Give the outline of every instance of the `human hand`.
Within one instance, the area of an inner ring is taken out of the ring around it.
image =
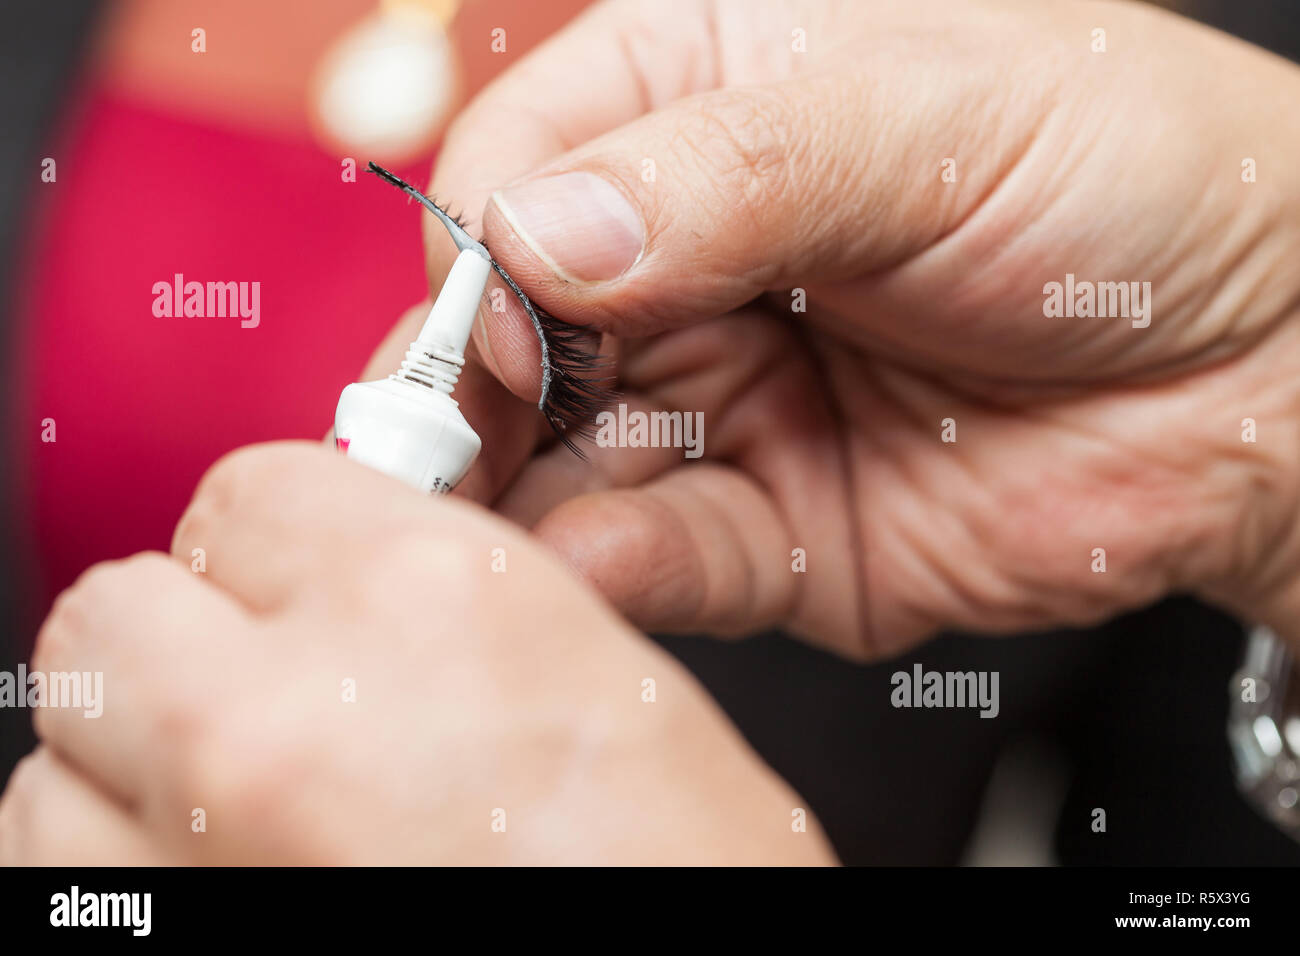
[[[537,532],[642,628],[739,633],[779,624],[853,657],[893,652],[943,627],[995,632],[1091,623],[1175,591],[1193,591],[1297,636],[1300,541],[1294,533],[1300,479],[1300,352],[1294,315],[1300,291],[1300,176],[1295,168],[1300,72],[1277,57],[1141,4],[686,2],[646,2],[598,6],[483,91],[449,131],[432,190],[468,210],[483,208],[486,243],[531,296],[559,317],[617,336],[618,374],[629,407],[703,413],[706,460],[685,462],[680,449],[589,448],[586,464],[540,438],[526,400],[536,400],[538,352],[522,310],[484,311],[475,337],[482,367],[462,378],[466,414],[484,439],[484,462],[465,490]],[[1150,283],[1145,313],[1119,318],[1047,318],[1044,287],[1071,274],[1086,282]],[[427,244],[432,279],[443,275],[454,251],[430,218]],[[374,366],[388,369],[411,336],[406,326],[380,352]],[[807,313],[791,313],[791,287],[806,292]],[[792,573],[793,549],[806,550],[807,573]],[[1257,423],[1258,442],[1243,442],[1245,418]],[[1258,182],[1242,182],[1245,157],[1259,170]]]
[[[277,443],[238,451],[210,470],[176,532],[171,555],[147,554],[95,566],[61,596],[40,632],[32,668],[46,672],[101,672],[104,691],[102,716],[87,720],[79,710],[43,706],[34,713],[42,747],[16,770],[0,804],[0,862],[12,864],[239,863],[825,863],[831,856],[814,821],[806,834],[791,832],[796,797],[762,764],[682,666],[632,629],[518,529],[465,501],[429,499],[322,448]],[[643,701],[647,678],[654,681],[654,703]]]

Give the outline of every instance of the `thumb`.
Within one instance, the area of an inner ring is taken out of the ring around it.
[[[864,76],[852,72],[803,77],[770,87],[720,90],[684,99],[604,135],[491,196],[483,217],[485,240],[495,256],[533,298],[564,320],[628,336],[645,335],[723,314],[766,291],[851,278],[894,266],[945,236],[988,194],[999,164],[991,164],[951,185],[941,181],[941,165],[955,137],[954,124],[926,123],[940,105],[945,115],[959,116],[952,99],[970,91],[934,84],[891,109]]]

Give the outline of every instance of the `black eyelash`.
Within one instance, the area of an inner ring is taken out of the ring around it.
[[[420,192],[414,187],[383,167],[370,160],[368,164],[368,171],[376,175],[383,180],[405,192],[438,214],[440,219],[445,218],[463,231],[468,225],[462,214],[454,214],[450,212],[450,207],[445,207],[438,203],[435,199]]]
[[[616,394],[605,384],[612,379],[607,361],[584,347],[593,334],[590,329],[564,322],[535,304],[482,244],[469,237],[463,219],[384,168],[370,161],[369,171],[405,192],[435,214],[447,229],[459,249],[477,248],[487,255],[493,268],[515,295],[531,321],[540,344],[542,380],[538,407],[561,442],[578,457],[586,459],[574,438],[594,438],[596,413],[611,402]]]

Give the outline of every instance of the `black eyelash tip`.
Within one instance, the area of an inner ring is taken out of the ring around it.
[[[435,198],[425,194],[375,162],[369,161],[367,165],[368,171],[378,176],[383,180],[403,191],[410,197],[423,205],[439,219],[447,230],[457,248],[462,251],[469,249],[477,252],[486,258],[490,258],[485,247],[470,236],[467,231],[468,222],[462,214],[453,214],[437,202]]]
[[[419,192],[411,185],[390,171],[373,161],[369,161],[367,165],[367,171],[384,181],[407,193],[410,198],[419,200]]]

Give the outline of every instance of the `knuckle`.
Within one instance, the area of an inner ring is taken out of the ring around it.
[[[218,514],[236,513],[264,497],[267,490],[280,487],[296,488],[319,468],[319,447],[312,443],[300,442],[276,442],[236,449],[218,460],[202,478],[193,500]]]
[[[75,638],[85,631],[88,617],[84,595],[74,584],[59,595],[38,632],[33,649],[31,663],[33,670],[42,671],[49,670],[52,663],[65,659]]]
[[[163,782],[161,792],[166,806],[163,812],[188,812],[197,807],[210,808],[223,805],[229,788],[237,788],[243,773],[233,756],[227,756],[228,736],[216,722],[207,722],[197,709],[188,709],[174,702],[156,713],[154,729],[160,740],[165,740],[171,756],[169,764],[173,769]]]
[[[185,547],[206,540],[214,527],[219,527],[229,515],[239,510],[241,501],[247,497],[249,486],[255,479],[251,476],[246,457],[241,450],[224,456],[207,471],[201,480],[189,505],[178,523],[172,550],[179,555]]]
[[[265,458],[258,448],[243,448],[225,455],[209,469],[201,480],[194,496],[192,507],[199,508],[208,516],[227,514],[239,510],[241,504],[247,501],[253,491],[263,484],[265,472]]]
[[[169,687],[154,686],[145,700],[135,700],[134,706],[148,712],[145,734],[150,738],[153,749],[159,756],[158,765],[174,768],[174,773],[167,776],[159,791],[165,799],[189,800],[198,789],[196,784],[203,759],[210,750],[209,742],[216,730],[216,722],[210,719],[206,708],[196,700],[196,694],[175,692]],[[192,802],[186,804],[186,811],[196,805]]]
[[[293,502],[301,488],[309,486],[320,466],[319,447],[309,442],[277,442],[240,448],[223,456],[203,476],[187,509],[177,526],[172,550],[179,554],[187,546],[201,541],[227,520],[254,512],[276,514]]]
[[[715,189],[727,207],[752,220],[759,221],[763,206],[784,193],[791,183],[792,152],[796,142],[796,119],[783,96],[775,91],[737,91],[717,92],[702,98],[682,130],[679,143],[708,176],[702,178]]]
[[[259,833],[280,829],[276,822],[284,819],[291,794],[287,780],[296,781],[295,788],[308,779],[304,747],[298,746],[286,732],[262,725],[256,726],[225,721],[220,724],[211,724],[193,738],[190,745],[178,751],[177,770],[167,797],[170,806],[165,812],[191,814],[195,808],[204,808],[210,817],[219,819],[223,828],[235,832]]]
[[[84,602],[93,605],[112,595],[121,584],[123,573],[127,568],[130,559],[119,559],[97,563],[85,570],[69,589]]]
[[[56,599],[38,633],[33,651],[32,666],[34,670],[60,670],[58,662],[65,661],[75,650],[77,642],[93,632],[95,620],[102,615],[105,605],[119,594],[125,583],[124,576],[133,559],[97,563],[87,569],[66,589]]]
[[[84,571],[75,582],[57,597],[37,636],[32,661],[33,669],[47,670],[50,663],[65,658],[78,640],[94,633],[96,623],[125,606],[132,607],[143,596],[156,594],[160,583],[174,573],[174,568],[167,557],[157,552],[143,552],[126,558],[96,564]]]

